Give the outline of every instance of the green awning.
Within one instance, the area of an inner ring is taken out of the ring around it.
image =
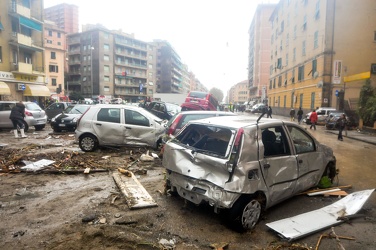
[[[20,25],[22,25],[31,29],[32,29],[42,32],[42,24],[41,24],[37,22],[22,16],[19,17]]]
[[[0,21],[0,30],[4,30],[4,27]]]

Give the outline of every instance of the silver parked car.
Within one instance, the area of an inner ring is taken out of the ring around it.
[[[79,147],[84,151],[93,151],[100,146],[149,146],[154,148],[158,147],[162,140],[162,136],[165,128],[162,123],[162,119],[159,118],[142,108],[128,105],[110,104],[98,104],[90,107],[80,118],[76,130],[76,138],[79,142]]]
[[[23,102],[25,106],[24,132],[27,132],[30,127],[34,126],[35,130],[39,131],[45,128],[47,121],[47,116],[44,110],[37,104],[33,102]],[[0,129],[13,129],[13,123],[9,118],[11,110],[16,104],[19,101],[0,101]]]
[[[336,159],[331,148],[320,143],[305,130],[296,124],[275,119],[259,119],[248,116],[230,116],[225,119],[220,117],[191,121],[183,128],[177,136],[166,143],[164,147],[163,164],[167,171],[167,187],[174,193],[195,204],[207,203],[214,207],[215,212],[222,210],[228,212],[228,218],[232,225],[240,229],[252,229],[258,221],[263,210],[268,208],[303,191],[316,186],[322,180],[330,183],[336,176]]]

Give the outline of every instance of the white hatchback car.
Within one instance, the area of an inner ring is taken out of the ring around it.
[[[161,119],[142,108],[127,105],[109,104],[97,104],[89,108],[81,117],[78,121],[78,124],[75,133],[76,138],[79,142],[79,146],[82,150],[87,152],[96,150],[100,146],[149,146],[157,149],[160,143],[161,143],[165,128],[162,123],[162,119]]]

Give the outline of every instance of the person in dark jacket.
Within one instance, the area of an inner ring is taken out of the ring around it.
[[[290,119],[291,121],[295,121],[295,109],[292,108],[290,111]]]
[[[272,118],[272,110],[271,106],[268,106],[267,113],[267,118]]]
[[[343,141],[343,138],[342,133],[345,128],[347,122],[345,114],[342,114],[340,118],[338,120],[339,127],[338,140]]]
[[[25,138],[27,137],[24,132],[24,126],[25,110],[25,106],[21,100],[20,102],[16,103],[16,105],[12,108],[9,119],[11,119],[12,123],[13,123],[14,131],[15,138],[19,138],[18,133],[18,129],[20,129],[21,137],[21,138]]]
[[[303,115],[303,111],[301,107],[299,107],[299,109],[297,113],[298,119],[298,123],[301,124],[302,119]]]

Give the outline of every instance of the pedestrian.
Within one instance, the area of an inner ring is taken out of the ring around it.
[[[267,118],[272,118],[272,110],[271,106],[268,106],[267,113]]]
[[[316,130],[316,123],[318,119],[318,118],[317,114],[315,110],[313,110],[309,118],[311,122],[310,130],[311,129],[312,129],[313,126],[314,130]]]
[[[298,123],[301,124],[302,119],[303,115],[303,111],[301,107],[299,107],[299,109],[297,113],[298,119]]]
[[[27,137],[24,132],[24,126],[25,110],[25,106],[21,100],[20,102],[16,103],[16,104],[11,110],[11,112],[9,118],[12,122],[13,123],[14,131],[15,138],[19,138],[18,133],[18,129],[19,129],[21,134],[21,138],[25,138]]]
[[[340,118],[339,117],[338,122],[339,128],[338,126],[339,131],[338,136],[338,140],[343,141],[343,138],[342,133],[345,128],[347,122],[345,114],[342,114]]]
[[[295,120],[295,110],[293,107],[290,112],[290,120],[293,121]]]

